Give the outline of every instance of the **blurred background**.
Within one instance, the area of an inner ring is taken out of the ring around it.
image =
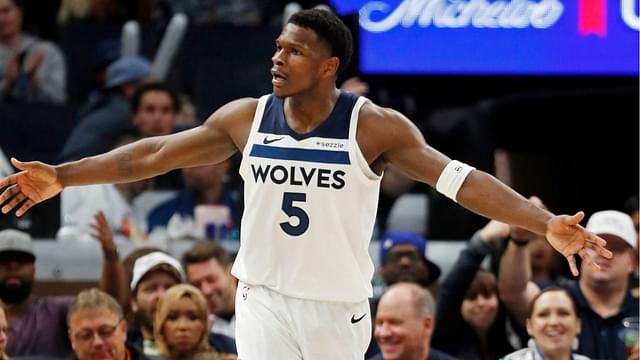
[[[290,9],[329,6],[351,27],[356,40],[354,58],[338,83],[361,92],[380,105],[396,108],[412,119],[423,132],[429,143],[450,156],[494,174],[526,196],[539,195],[553,212],[593,211],[604,208],[620,208],[628,197],[638,192],[639,154],[638,49],[639,6],[637,0],[608,0],[595,9],[587,1],[479,2],[333,0],[328,2],[259,0],[214,1],[210,0],[49,0],[0,0],[5,8],[14,3],[21,9],[20,30],[58,50],[62,66],[51,65],[47,72],[63,71],[62,85],[49,96],[4,96],[0,106],[0,147],[5,156],[53,163],[74,159],[60,155],[73,130],[84,118],[83,108],[106,87],[106,68],[124,55],[139,55],[148,60],[162,83],[176,91],[183,106],[180,119],[174,120],[174,130],[199,124],[220,105],[239,97],[256,96],[271,92],[269,68],[275,40]],[[382,194],[378,234],[385,229],[397,198],[410,196],[425,218],[420,229],[428,239],[464,239],[486,221],[443,198],[426,186],[401,182]],[[62,219],[59,200],[38,205],[27,219],[3,218],[5,226],[16,226],[40,238],[55,238]],[[2,56],[11,59],[8,40],[13,24],[4,9],[0,14],[0,30],[4,39]],[[227,177],[230,184],[239,189],[236,158]],[[154,189],[177,190],[184,184],[179,180]],[[1,73],[6,79],[11,61],[4,59]],[[35,60],[19,69],[27,73]]]

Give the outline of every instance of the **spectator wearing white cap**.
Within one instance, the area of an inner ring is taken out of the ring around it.
[[[0,297],[7,305],[7,314],[11,324],[9,331],[10,341],[7,346],[7,354],[12,357],[45,355],[59,357],[70,356],[72,352],[67,333],[66,317],[70,305],[73,300],[73,296],[58,296],[38,297],[32,294],[32,289],[35,279],[35,263],[36,257],[33,250],[32,240],[29,234],[13,229],[0,230]],[[102,274],[101,284],[113,284],[120,281],[111,274],[118,273],[113,269],[120,264],[115,253],[109,249],[103,249],[105,256],[105,261]]]
[[[124,56],[113,62],[107,69],[107,75],[105,87],[99,95],[89,99],[81,108],[78,113],[78,124],[70,134],[58,158],[61,162],[75,160],[87,156],[95,155],[110,149],[122,134],[133,129],[134,125],[131,119],[132,113],[130,101],[138,87],[149,78],[151,66],[150,62],[142,57],[134,56]]]
[[[577,281],[568,281],[559,285],[569,291],[576,301],[578,314],[582,321],[582,329],[579,336],[577,353],[596,359],[627,359],[625,345],[619,335],[622,329],[622,319],[626,317],[638,317],[640,303],[637,298],[632,297],[628,289],[629,276],[633,271],[634,248],[637,244],[638,235],[630,216],[618,211],[607,210],[594,213],[586,224],[586,229],[607,240],[607,248],[615,254],[612,259],[597,257],[595,262],[601,269],[595,272],[585,261],[581,265],[581,278]],[[522,324],[532,300],[540,291],[539,286],[530,281],[530,268],[526,245],[517,245],[510,242],[502,259],[499,276],[499,292],[504,303]],[[638,347],[630,358],[638,358]],[[593,250],[582,249],[588,252]]]
[[[131,292],[130,306],[134,314],[134,320],[129,329],[127,338],[129,343],[147,356],[158,356],[159,353],[153,341],[153,322],[158,302],[163,293],[173,286],[183,282],[185,276],[179,261],[163,252],[157,251],[140,257],[134,262],[130,286]]]

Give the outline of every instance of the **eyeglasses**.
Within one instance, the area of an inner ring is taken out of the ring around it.
[[[81,343],[87,344],[92,342],[95,338],[96,333],[102,340],[108,340],[115,332],[120,323],[124,320],[120,319],[115,325],[104,325],[100,326],[97,330],[85,329],[82,330],[73,335],[76,340]]]
[[[414,261],[420,261],[422,258],[420,254],[417,251],[413,250],[407,250],[405,251],[392,251],[388,253],[385,257],[385,263],[393,262],[397,262],[401,260],[403,257],[407,257],[409,260]]]

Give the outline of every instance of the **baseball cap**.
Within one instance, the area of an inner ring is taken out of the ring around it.
[[[150,74],[151,65],[149,61],[139,56],[124,56],[110,64],[107,69],[107,78],[105,86],[109,88],[121,85],[128,82],[142,80]]]
[[[119,39],[113,38],[108,38],[99,41],[96,45],[92,62],[93,67],[104,66],[110,64],[116,60],[120,57],[120,50],[121,48]]]
[[[586,229],[598,235],[610,235],[615,236],[623,240],[632,247],[637,246],[637,234],[632,220],[630,216],[622,212],[613,210],[606,210],[594,213],[589,219],[586,226]]]
[[[12,229],[6,229],[0,231],[0,253],[9,252],[16,252],[25,254],[35,260],[35,255],[33,251],[32,239],[29,234],[18,230]]]
[[[426,239],[425,239],[417,233],[406,231],[392,231],[384,234],[381,244],[380,259],[380,263],[383,263],[389,251],[395,246],[405,244],[413,245],[423,257],[428,269],[428,277],[426,283],[431,284],[437,280],[441,273],[440,268],[434,263],[427,258],[426,251]]]
[[[176,278],[181,283],[184,279],[184,273],[181,265],[176,259],[162,252],[153,252],[139,258],[135,261],[131,283],[130,285],[131,291],[135,291],[136,287],[144,276],[150,272],[157,269],[163,265],[169,265],[163,269],[169,270],[170,274]]]

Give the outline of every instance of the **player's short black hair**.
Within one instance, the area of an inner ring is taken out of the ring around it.
[[[352,47],[353,41],[351,32],[343,22],[336,15],[329,11],[318,9],[306,9],[298,12],[292,15],[288,22],[289,23],[312,30],[319,36],[327,42],[331,50],[331,56],[337,56],[340,62],[338,72],[339,73],[345,69],[349,63],[352,56],[353,51]]]

